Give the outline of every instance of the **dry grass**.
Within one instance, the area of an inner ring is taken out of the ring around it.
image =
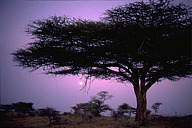
[[[59,124],[55,124],[55,123],[53,120],[50,126],[49,121],[47,117],[33,117],[23,118],[3,119],[0,120],[0,127],[12,127],[16,128],[20,127],[29,128],[139,128],[134,121],[134,118],[129,119],[131,120],[124,119],[122,118],[116,121],[113,118],[109,117],[101,117],[95,118],[91,120],[87,120],[87,121],[79,117],[78,118],[67,116],[61,116],[60,115],[61,119]],[[150,120],[147,126],[140,128],[189,128],[191,127],[192,128],[192,116],[187,116],[189,117],[167,117],[159,119],[158,118]]]

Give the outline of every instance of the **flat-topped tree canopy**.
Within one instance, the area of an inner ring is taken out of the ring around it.
[[[65,17],[59,17],[55,16],[40,20],[37,20],[29,24],[26,31],[34,37],[35,41],[28,44],[26,48],[19,49],[13,53],[14,59],[20,66],[34,70],[42,67],[48,74],[65,75],[71,74],[76,75],[82,74],[86,77],[95,77],[101,79],[109,79],[114,78],[119,81],[132,83],[136,93],[141,92],[143,96],[147,91],[155,82],[163,80],[163,79],[176,80],[186,77],[190,77],[192,73],[191,66],[192,66],[191,49],[191,8],[183,4],[173,5],[170,0],[157,0],[156,2],[150,1],[147,3],[141,2],[137,2],[110,9],[105,12],[105,17],[100,21],[92,21],[77,19],[72,19]],[[143,116],[141,120],[146,119]]]
[[[88,75],[104,79],[108,79],[114,77],[122,81],[131,81],[132,70],[137,70],[140,75],[145,67],[147,73],[146,76],[146,80],[149,81],[158,74],[158,78],[167,78],[173,80],[177,78],[185,77],[191,74],[190,65],[191,67],[191,21],[187,10],[181,12],[177,10],[186,9],[181,5],[167,7],[166,11],[160,10],[157,3],[151,4],[147,4],[140,2],[131,4],[122,6],[106,11],[106,16],[103,22],[70,19],[66,17],[56,17],[56,16],[41,20],[34,21],[33,23],[28,25],[27,32],[32,35],[36,39],[34,43],[29,43],[27,48],[23,49],[20,49],[13,53],[15,61],[19,62],[20,66],[35,69],[42,67],[49,73],[66,75],[69,74],[90,74]],[[182,12],[182,18],[179,14],[174,14]],[[177,19],[179,15],[181,18]]]

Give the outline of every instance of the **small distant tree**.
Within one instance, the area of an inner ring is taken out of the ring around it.
[[[105,101],[110,99],[114,96],[110,95],[109,94],[107,91],[101,91],[98,93],[96,94],[98,95],[92,96],[90,101],[86,103],[80,103],[75,105],[77,106],[70,107],[76,112],[74,113],[79,113],[80,111],[85,113],[88,112],[92,113],[93,115],[97,117],[101,116],[102,111],[103,112],[106,112],[107,110],[111,110],[110,106],[106,104],[105,105]]]
[[[43,117],[48,117],[49,118],[49,122],[51,125],[51,117],[55,117],[59,115],[59,111],[55,111],[57,110],[51,107],[46,107],[48,108],[39,109],[39,115]]]
[[[76,104],[76,106],[71,107],[74,111],[75,119],[78,115],[79,116],[83,119],[92,119],[94,115],[93,116],[94,110],[92,109],[94,109],[92,105],[92,103],[91,105],[88,101],[88,103],[82,103]]]
[[[158,113],[159,106],[163,104],[159,102],[157,102],[155,103],[151,106],[154,111],[155,111],[155,116],[157,112]]]
[[[80,111],[85,115],[87,114],[85,113],[92,112],[93,109],[90,103],[79,103],[81,104],[76,104],[77,107],[79,111]]]
[[[70,112],[63,112],[63,115],[65,116],[69,115],[70,117],[72,113]]]
[[[93,108],[94,111],[93,112],[94,116],[101,116],[101,113],[107,111],[107,110],[111,110],[110,106],[106,104],[105,103],[106,100],[109,100],[114,96],[110,95],[109,94],[107,91],[101,91],[95,96],[91,97],[91,100],[89,102]]]
[[[33,107],[33,103],[19,102],[15,103],[11,103],[13,104],[11,105],[13,110],[16,112],[26,113],[30,113],[29,114],[34,112],[35,110]]]
[[[128,113],[130,106],[126,103],[124,103],[118,107],[118,113],[121,115],[125,115],[123,114]]]
[[[4,113],[11,112],[17,112],[17,116],[20,117],[33,116],[35,115],[34,111],[35,113],[35,109],[33,107],[33,103],[21,102],[17,102],[15,103],[3,105],[0,105],[0,112],[6,114]]]
[[[132,107],[126,103],[124,103],[118,107],[118,113],[122,115],[127,114],[125,113],[129,114],[129,117],[131,117],[131,114],[135,114],[136,113],[136,109]]]
[[[18,103],[14,103],[5,105],[0,105],[0,111],[9,112],[16,111],[14,112],[27,113],[29,114],[34,112],[35,110],[33,107],[33,103],[20,102],[16,102]]]

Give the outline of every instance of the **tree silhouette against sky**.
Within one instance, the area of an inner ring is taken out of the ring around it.
[[[161,104],[162,106],[162,103],[158,102],[157,102],[155,103],[150,107],[154,110],[156,116],[157,112],[158,114],[158,110]]]
[[[192,73],[191,67],[192,63],[191,58],[191,16],[190,14],[191,8],[183,4],[173,5],[170,0],[162,0],[152,1],[152,0],[146,3],[142,2],[137,2],[128,4],[107,10],[101,21],[93,21],[78,19],[71,19],[67,17],[59,17],[55,16],[40,20],[37,20],[29,24],[26,31],[34,38],[34,42],[30,43],[25,47],[16,51],[12,54],[14,57],[14,61],[18,62],[18,65],[25,68],[30,68],[31,71],[41,68],[48,74],[63,75],[83,75],[88,80],[93,77],[99,79],[104,79],[106,80],[115,79],[120,82],[130,82],[133,86],[137,102],[137,110],[135,120],[140,123],[144,123],[146,119],[146,107],[147,103],[146,94],[149,88],[157,82],[167,79],[175,81],[186,77],[190,77]]]

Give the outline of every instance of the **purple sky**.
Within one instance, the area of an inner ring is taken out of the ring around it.
[[[86,102],[99,91],[106,90],[115,97],[107,103],[114,108],[125,102],[134,107],[136,107],[136,101],[132,86],[128,83],[123,84],[112,81],[96,80],[92,83],[88,94],[79,90],[83,87],[79,85],[82,77],[72,76],[48,76],[43,74],[41,70],[30,73],[29,71],[17,66],[12,60],[10,53],[19,48],[23,47],[28,43],[32,41],[28,35],[24,32],[27,24],[34,20],[39,19],[46,18],[53,15],[60,16],[66,15],[72,17],[94,20],[99,20],[105,10],[116,6],[125,4],[127,1],[118,0],[110,1],[71,1],[48,1],[18,0],[1,0],[0,4],[0,67],[1,100],[1,104],[8,104],[21,101],[24,102],[33,102],[35,108],[40,108],[49,106],[55,108],[60,111],[70,111],[70,107],[74,106],[77,103],[81,103]],[[147,95],[148,101],[148,109],[151,109],[151,105],[155,102],[162,102],[163,104],[160,108],[159,113],[165,115],[174,115],[175,110],[179,115],[192,114],[192,79],[183,79],[174,83],[166,80],[155,85],[150,88]],[[179,0],[188,4],[189,4],[191,0]],[[129,0],[129,2],[133,2],[135,0]]]

